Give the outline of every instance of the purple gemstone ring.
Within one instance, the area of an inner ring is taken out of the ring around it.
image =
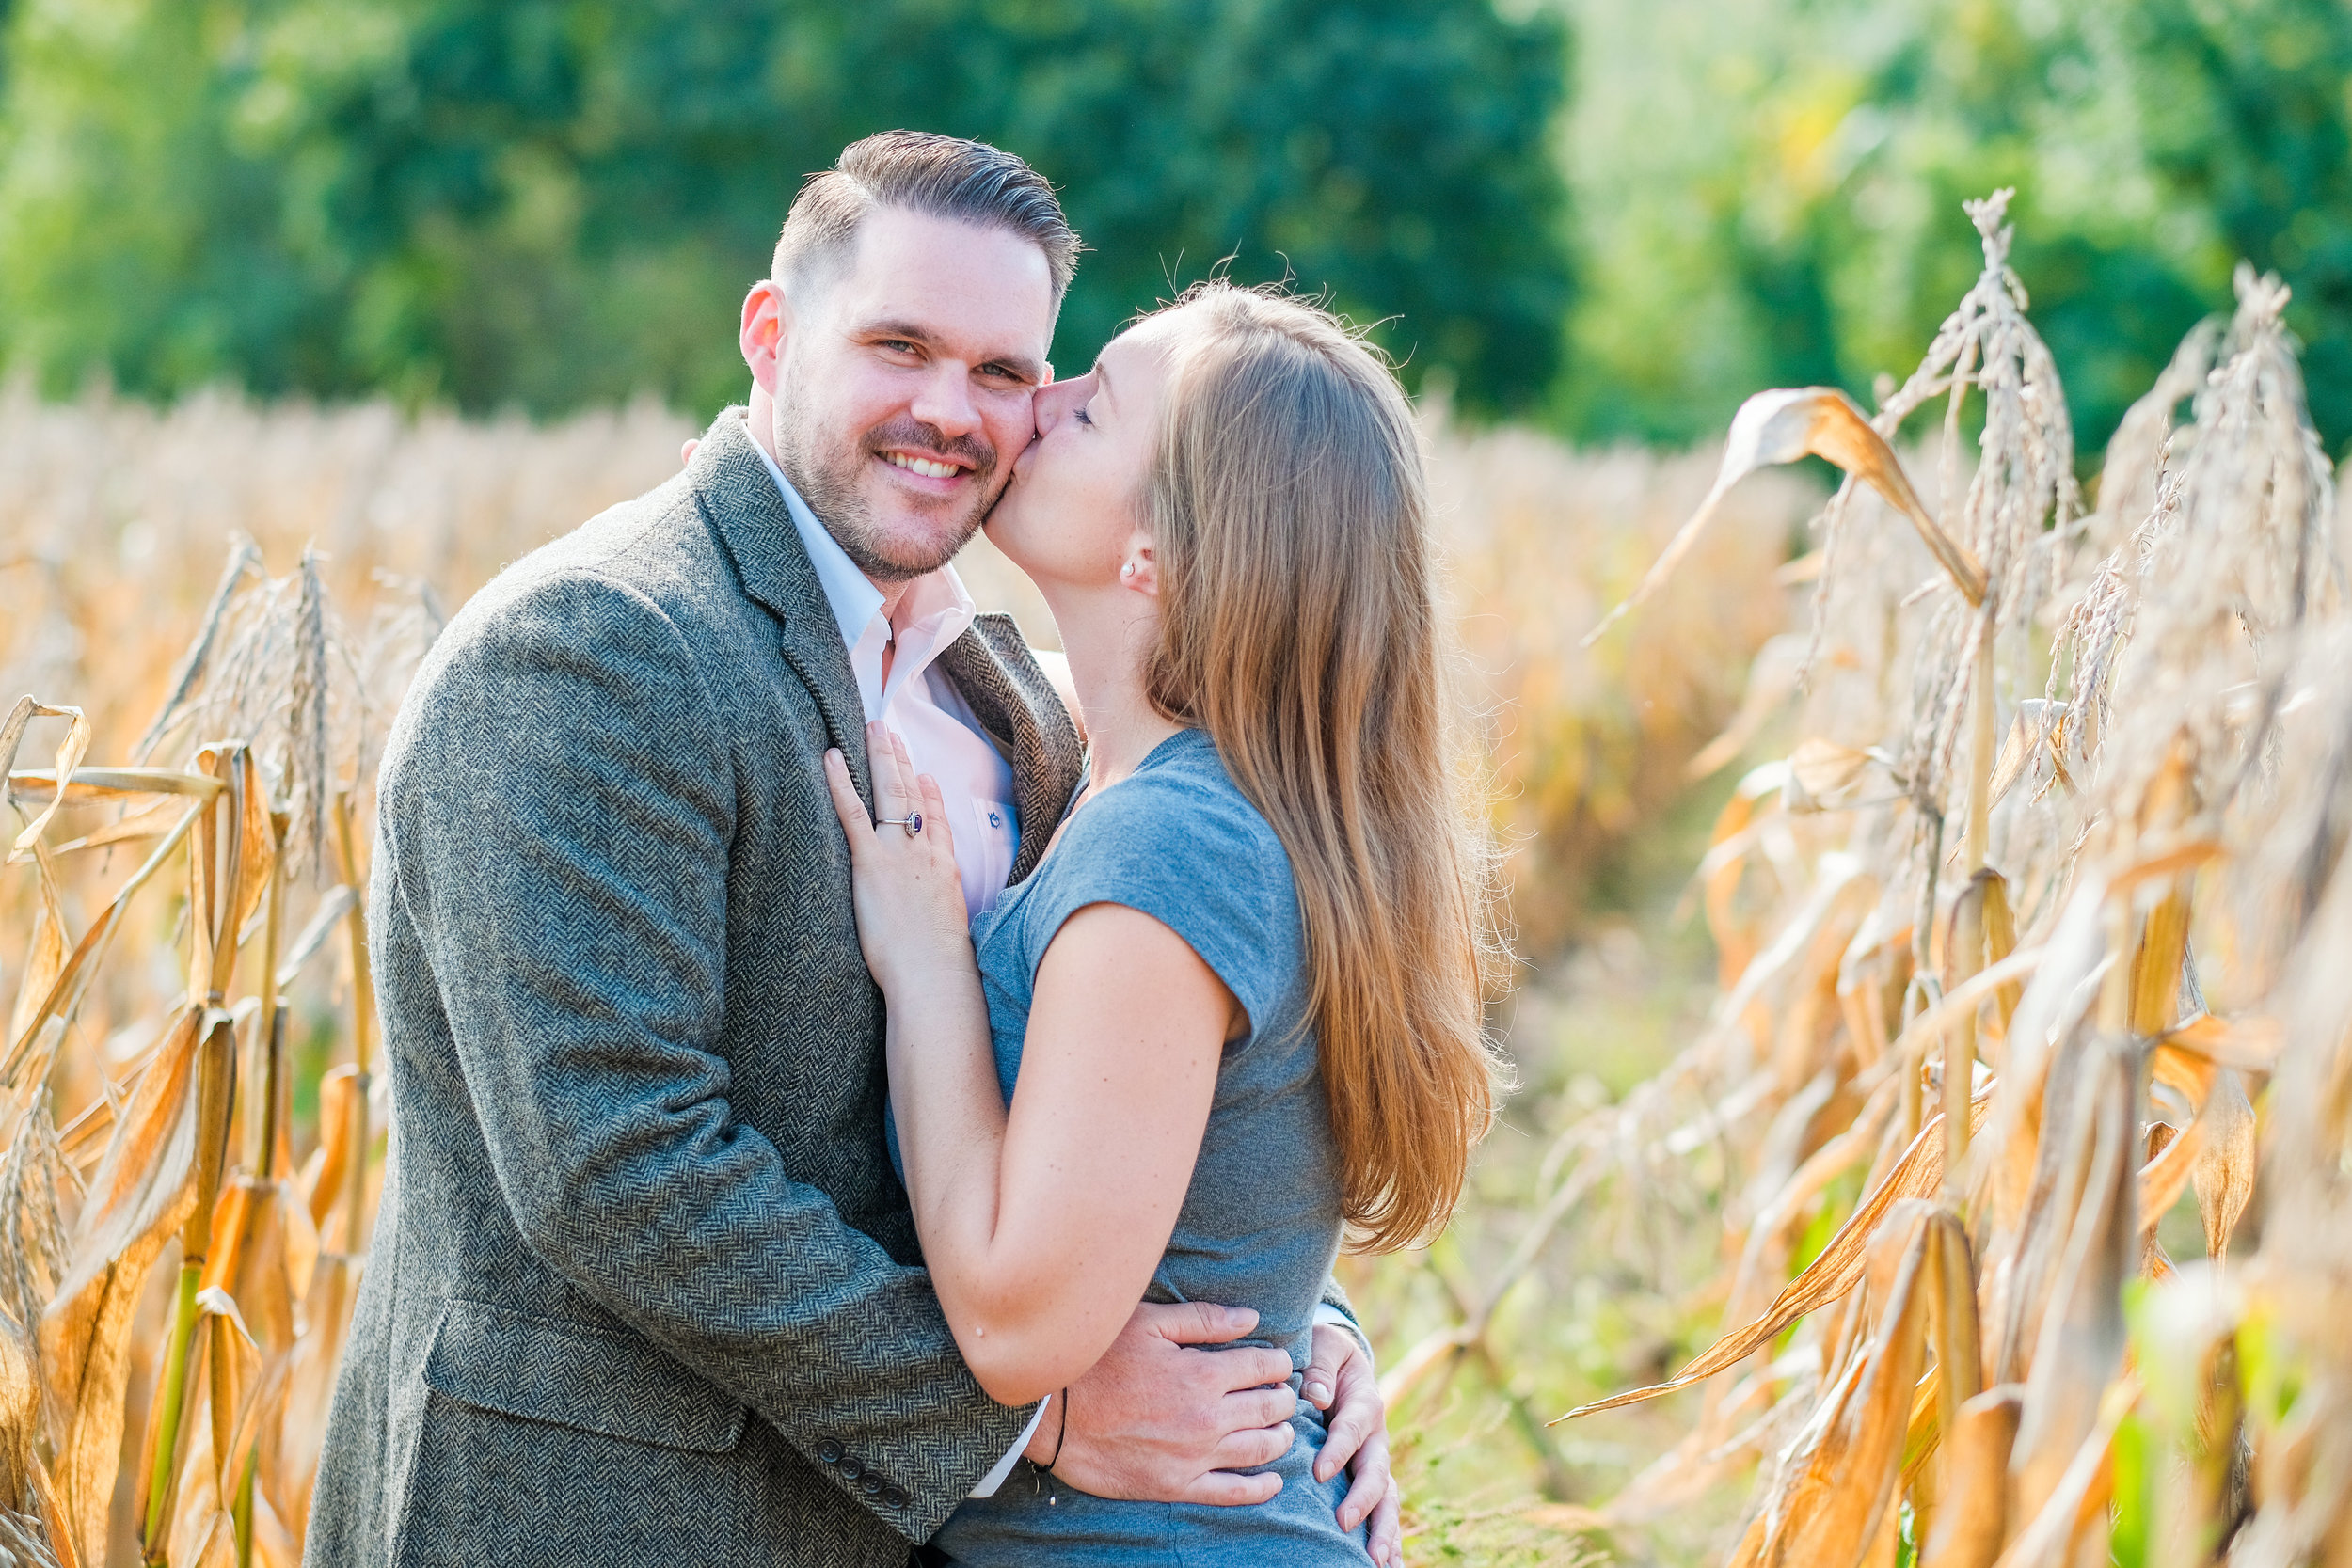
[[[909,837],[921,833],[924,819],[920,812],[914,812],[904,818],[877,818],[876,827],[894,825],[902,827]]]

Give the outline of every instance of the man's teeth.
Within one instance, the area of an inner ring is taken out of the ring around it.
[[[884,452],[884,460],[896,466],[922,476],[942,479],[951,477],[961,471],[956,465],[928,460],[898,452]]]

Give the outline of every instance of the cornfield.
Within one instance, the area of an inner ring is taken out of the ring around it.
[[[1729,792],[1692,884],[1718,962],[1714,1000],[1692,1042],[1618,1101],[1559,1118],[1502,1224],[1424,1256],[1421,1340],[1385,1369],[1395,1421],[1436,1420],[1466,1377],[1492,1391],[1552,1500],[1503,1510],[1570,1555],[1707,1555],[1740,1568],[1990,1568],[2352,1562],[2352,666],[2331,473],[2309,424],[2279,283],[2241,268],[2233,318],[2195,330],[2112,441],[2086,507],[2057,367],[2028,321],[2002,193],[1970,206],[1985,265],[1907,382],[1886,388],[1874,416],[1823,388],[1762,392],[1734,420],[1716,486],[1628,602],[1632,625],[1749,471],[1817,455],[1847,476],[1817,521],[1812,614],[1792,670],[1757,668],[1754,721],[1718,756],[1778,723],[1783,747]],[[1545,1302],[1576,1291],[1562,1259],[1643,1280],[1629,1295],[1723,1325],[1700,1353],[1566,1411],[1534,1409],[1528,1363],[1580,1343],[1546,1323]],[[1574,1433],[1610,1428],[1670,1396],[1678,1435],[1598,1497]],[[1915,415],[1931,426],[1908,464],[1896,448]]]
[[[363,913],[375,743],[444,614],[507,561],[673,472],[689,422],[649,407],[541,428],[399,416],[385,407],[260,409],[216,395],[162,413],[97,397],[56,407],[0,393],[0,568],[14,613],[0,630],[0,682],[19,692],[0,737],[11,807],[0,994],[14,998],[0,1065],[0,1561],[285,1564],[297,1560],[329,1392],[380,1190],[387,1125]],[[1475,689],[1489,709],[1501,824],[1514,842],[1522,922],[1547,942],[1575,928],[1580,881],[1666,808],[1691,758],[1734,709],[1741,666],[1784,626],[1778,596],[1707,590],[1770,578],[1819,490],[1793,475],[1750,486],[1655,613],[1600,663],[1577,654],[1572,631],[1625,589],[1708,486],[1711,459],[1575,454],[1522,431],[1464,435],[1433,419],[1430,441]],[[1051,641],[1042,610],[983,541],[961,563],[977,594]]]

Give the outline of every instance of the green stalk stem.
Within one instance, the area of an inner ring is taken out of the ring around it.
[[[151,1565],[165,1562],[170,1522],[168,1512],[178,1437],[183,1414],[189,1353],[199,1316],[196,1297],[204,1265],[202,1254],[183,1260],[166,1365],[159,1392],[163,1402],[159,1418],[160,1427],[150,1481],[144,1560]]]
[[[182,1232],[183,1264],[166,1366],[161,1383],[157,1440],[147,1509],[146,1558],[151,1563],[162,1562],[170,1527],[169,1507],[185,1402],[186,1366],[199,1319],[196,1297],[206,1264],[229,1140],[235,1069],[235,1029],[226,1013],[215,1010],[207,1036],[198,1052],[196,1090],[197,1148],[194,1181],[198,1200]]]
[[[255,1495],[258,1471],[258,1438],[255,1447],[247,1451],[232,1513],[236,1547],[237,1568],[250,1568],[253,1549]]]

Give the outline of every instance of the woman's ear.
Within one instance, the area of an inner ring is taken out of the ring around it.
[[[1138,532],[1128,543],[1120,571],[1120,585],[1153,598],[1157,597],[1159,590],[1154,546],[1150,535]]]

